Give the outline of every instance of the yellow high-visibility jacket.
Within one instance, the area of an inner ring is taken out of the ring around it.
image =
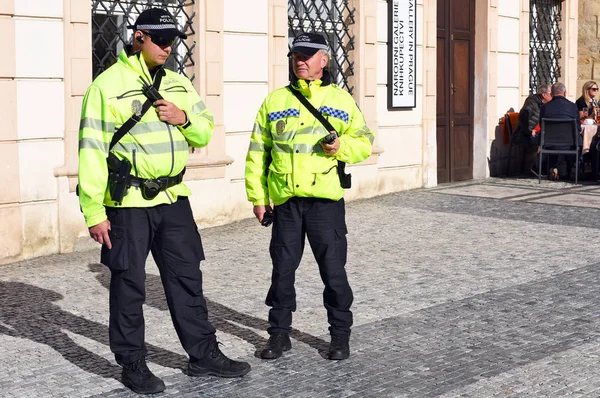
[[[294,89],[299,90],[317,110],[323,114],[336,130],[340,146],[338,152],[333,156],[326,156],[319,141],[329,133],[325,128],[300,102],[287,87],[276,90],[267,96],[259,110],[255,122],[246,159],[245,181],[248,200],[255,205],[282,204],[292,197],[313,197],[340,200],[343,196],[336,167],[338,160],[351,164],[365,160],[371,153],[374,133],[367,127],[363,116],[351,95],[344,90],[329,82],[329,75],[326,71],[322,79],[313,81],[298,80],[294,84]]]
[[[121,125],[127,121],[146,100],[142,90],[141,76],[147,81],[153,81],[141,54],[128,56],[124,50],[120,53],[117,63],[98,76],[88,88],[83,101],[79,135],[79,172],[78,176],[80,205],[88,227],[96,225],[107,219],[105,207],[150,207],[174,202],[178,196],[188,196],[192,193],[185,184],[181,183],[161,192],[152,200],[144,200],[138,187],[130,187],[120,206],[111,200],[108,188],[108,169],[106,159],[109,152],[109,145],[114,134]],[[154,107],[150,108],[143,117],[111,150],[119,159],[127,158],[132,164],[131,174],[141,178],[149,179],[178,175],[184,168],[188,159],[189,147],[205,147],[210,140],[214,126],[211,112],[207,109],[187,77],[165,69],[166,74],[162,79],[159,92],[165,100],[173,103],[186,113],[188,121],[184,126],[174,126],[160,121]]]

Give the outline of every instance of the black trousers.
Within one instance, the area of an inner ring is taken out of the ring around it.
[[[347,256],[347,248],[344,200],[335,201],[316,198],[292,198],[282,205],[275,206],[270,252],[273,264],[272,281],[265,303],[272,307],[269,313],[269,333],[290,332],[292,322],[292,312],[296,311],[295,273],[301,261],[306,236],[318,264],[321,278],[325,286],[323,293],[323,301],[327,312],[330,334],[349,334],[352,323],[352,315],[350,308],[353,301],[353,294],[347,279],[345,268]]]
[[[158,267],[171,317],[182,346],[192,359],[199,359],[208,355],[216,343],[215,330],[208,320],[207,308],[202,289],[202,275],[199,265],[204,256],[201,239],[187,198],[181,196],[174,204],[145,208],[107,208],[107,215],[111,225],[110,235],[112,246],[110,251],[104,244],[101,254],[101,262],[111,268],[109,336],[111,350],[119,364],[131,363],[145,356],[147,351],[144,339],[144,320],[142,306],[145,300],[145,264],[150,250]]]

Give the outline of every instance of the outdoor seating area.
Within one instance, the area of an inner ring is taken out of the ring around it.
[[[600,109],[595,98],[598,91],[598,84],[591,80],[584,83],[581,96],[575,103],[566,98],[566,86],[559,82],[552,84],[542,84],[538,86],[537,92],[528,96],[519,112],[511,108],[499,121],[503,145],[507,148],[506,177],[513,177],[517,172],[521,176],[527,175],[537,178],[539,184],[544,177],[552,181],[562,180],[578,184],[580,180],[596,183],[600,181],[599,171],[600,161],[600,136],[598,127],[600,123]]]
[[[503,120],[506,131],[503,135],[503,144],[508,147],[508,151],[505,170],[505,177],[530,176],[541,182],[541,178],[547,178],[547,173],[540,173],[536,176],[530,171],[535,161],[540,171],[549,169],[550,155],[567,154],[573,156],[577,155],[579,162],[573,161],[571,165],[572,172],[570,180],[577,185],[580,181],[600,183],[600,128],[600,123],[592,119],[577,120],[551,119],[542,119],[540,129],[540,142],[532,140],[531,137],[517,130],[518,118],[518,112],[508,112],[504,115]],[[577,132],[576,123],[581,123],[581,133]],[[556,146],[569,149],[548,149],[549,146]],[[581,136],[581,140],[577,140],[577,133]],[[531,159],[534,153],[536,154],[535,160]]]

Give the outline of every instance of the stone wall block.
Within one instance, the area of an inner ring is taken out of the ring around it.
[[[0,77],[7,77],[11,78],[16,76],[16,53],[15,30],[15,24],[13,18],[6,16],[0,16],[0,35],[3,39],[3,43],[2,54],[3,52],[2,62],[0,62]]]
[[[0,236],[3,236],[0,240],[0,264],[8,263],[22,259],[23,243],[23,237],[21,225],[22,224],[21,209],[17,204],[13,206],[5,207],[0,207],[0,217],[3,221],[0,225]]]
[[[577,46],[578,50],[576,55],[577,59],[577,78],[579,82],[597,78],[598,76],[594,77],[594,63],[600,59],[600,1],[579,1],[578,25],[577,30]]]

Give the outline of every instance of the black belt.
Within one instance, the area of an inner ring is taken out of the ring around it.
[[[185,167],[180,174],[175,176],[165,177],[161,177],[154,179],[146,179],[140,178],[129,174],[128,181],[128,186],[139,187],[149,183],[157,184],[159,190],[163,191],[171,187],[179,184],[183,181],[183,177],[185,173]]]

